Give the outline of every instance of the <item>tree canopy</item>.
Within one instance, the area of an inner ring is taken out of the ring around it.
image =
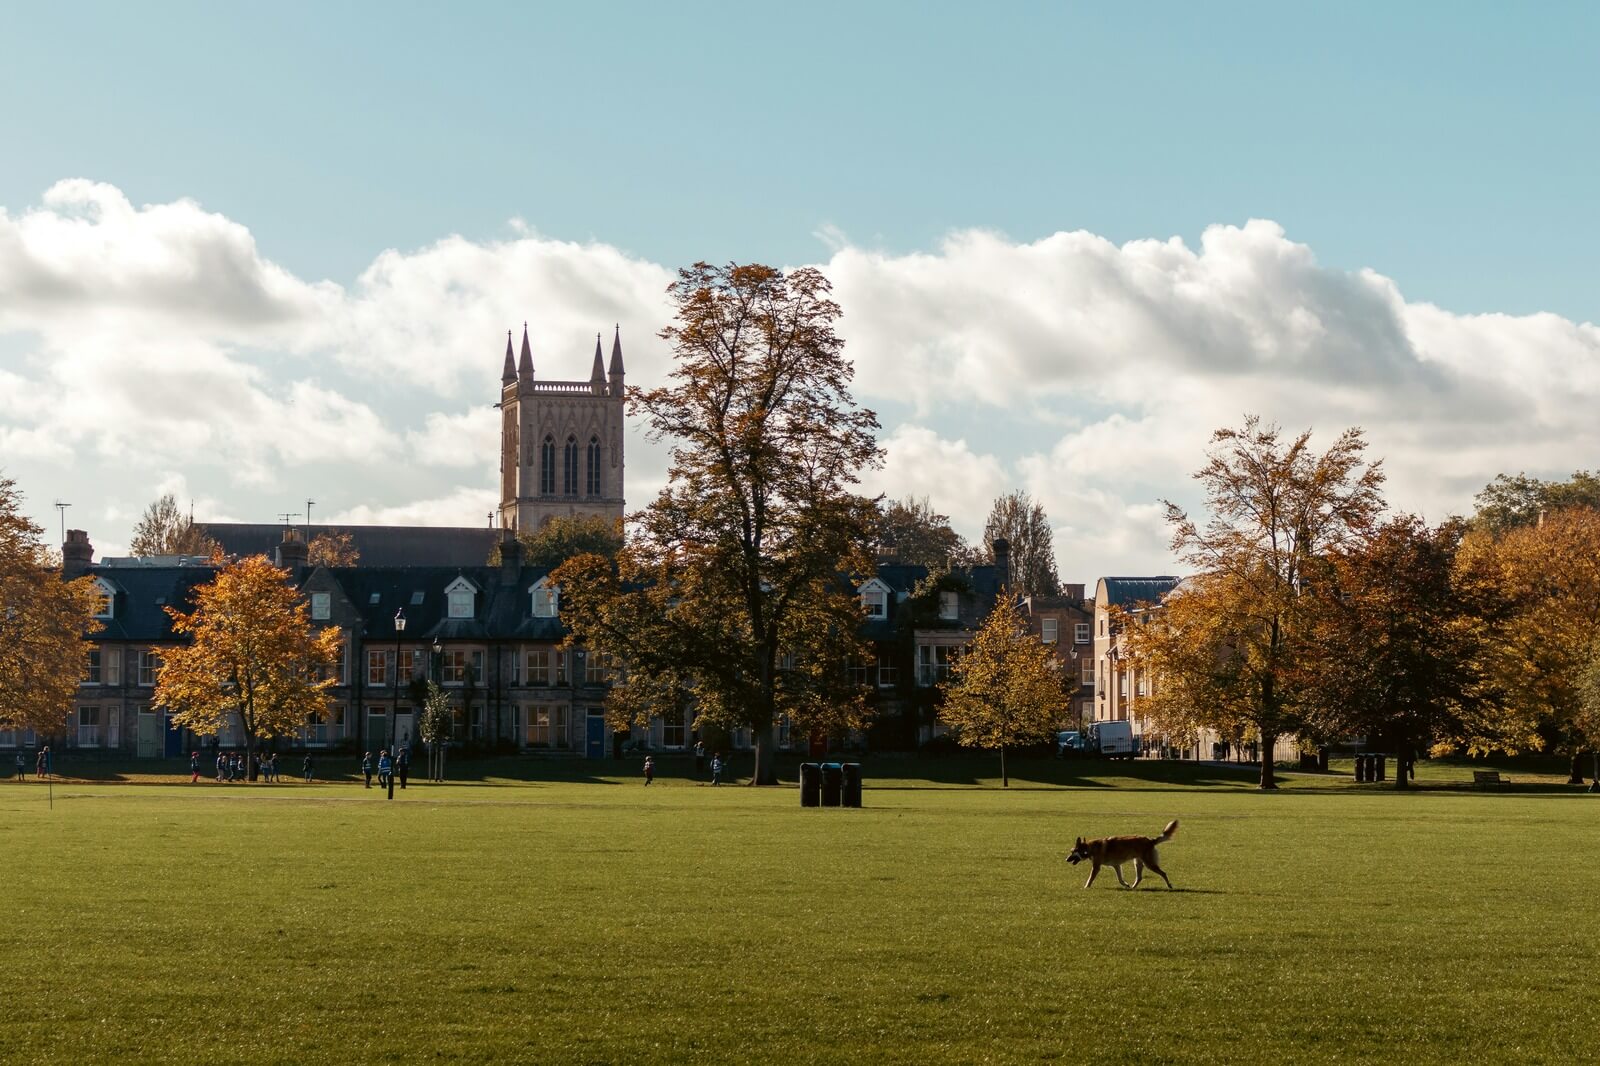
[[[347,531],[330,530],[319,534],[311,539],[307,545],[308,564],[312,566],[345,567],[359,565],[360,554],[354,543],[352,534]]]
[[[1000,751],[1003,787],[1008,787],[1005,748],[1046,739],[1057,728],[1067,702],[1059,663],[1052,650],[1031,632],[1014,595],[1004,590],[974,638],[972,646],[957,658],[946,685],[940,715],[963,745]]]
[[[188,613],[166,606],[176,633],[189,637],[189,644],[168,650],[157,676],[155,702],[172,710],[173,723],[202,735],[217,735],[231,719],[238,721],[250,753],[258,739],[293,734],[315,719],[327,716],[330,703],[326,690],[339,682],[334,670],[340,658],[343,635],[336,626],[312,631],[306,603],[285,570],[274,567],[262,556],[252,556],[226,566],[213,580],[194,589],[195,610]]]
[[[1280,428],[1248,415],[1241,427],[1220,429],[1213,435],[1206,463],[1196,475],[1205,492],[1208,516],[1203,525],[1174,503],[1165,502],[1173,549],[1196,573],[1172,595],[1154,624],[1132,625],[1126,615],[1116,619],[1132,653],[1155,668],[1156,690],[1146,703],[1155,721],[1181,734],[1203,724],[1230,735],[1247,726],[1258,735],[1262,746],[1261,788],[1275,788],[1272,751],[1278,736],[1308,727],[1298,686],[1314,650],[1314,598],[1304,594],[1326,576],[1326,553],[1355,544],[1373,528],[1383,507],[1381,462],[1364,463],[1365,440],[1359,429],[1348,429],[1320,456],[1311,449],[1309,430],[1287,440]]]
[[[847,721],[861,712],[862,696],[848,692],[847,662],[859,649],[860,608],[849,579],[870,572],[876,507],[854,490],[860,472],[880,461],[875,414],[857,407],[849,391],[853,371],[833,326],[840,313],[823,274],[808,268],[786,273],[757,264],[716,267],[701,263],[682,270],[669,291],[676,319],[660,333],[672,348],[675,364],[667,387],[628,390],[630,411],[646,416],[652,438],[671,442],[668,484],[636,520],[638,532],[611,562],[593,554],[575,557],[555,573],[562,592],[562,613],[576,643],[618,665],[623,675],[608,704],[616,714],[680,713],[687,702],[711,724],[752,729],[756,742],[755,784],[774,783],[774,726],[779,714],[791,714],[798,724]]]
[[[0,476],[0,729],[33,729],[47,736],[61,730],[88,663],[89,645],[83,637],[102,628],[95,618],[98,591],[90,578],[63,582],[59,564],[52,564],[41,528],[21,512],[22,495],[12,480]]]
[[[553,516],[536,529],[517,531],[517,540],[522,550],[524,564],[554,569],[570,559],[585,554],[594,554],[609,558],[616,557],[624,542],[624,533],[621,521],[593,515]],[[500,563],[500,548],[497,543],[491,551],[489,562],[492,566]]]
[[[191,517],[180,510],[174,494],[166,493],[150,504],[136,524],[130,542],[130,554],[137,556],[182,555],[211,557],[217,549],[217,545]]]
[[[881,502],[878,526],[878,540],[880,548],[898,563],[922,566],[931,571],[939,571],[971,564],[976,561],[976,553],[950,525],[948,516],[935,511],[928,497],[908,496],[902,499]]]
[[[1026,596],[1054,596],[1060,591],[1053,546],[1053,532],[1042,506],[1024,492],[1018,491],[996,498],[985,525],[983,551],[986,561],[993,563],[993,543],[1002,537],[1009,542],[1010,566],[1009,585]]]
[[[1573,507],[1600,509],[1600,474],[1579,470],[1566,481],[1545,481],[1520,473],[1516,475],[1498,474],[1476,497],[1477,508],[1472,523],[1475,528],[1497,536],[1517,527],[1536,524],[1542,514]]]

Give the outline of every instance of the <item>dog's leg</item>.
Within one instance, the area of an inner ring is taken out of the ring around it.
[[[1092,866],[1091,872],[1084,886],[1086,890],[1091,887],[1100,871],[1100,864],[1095,862]]]
[[[1171,881],[1165,873],[1159,866],[1153,855],[1147,864],[1149,869],[1161,876],[1170,890],[1173,888]]]
[[[1144,865],[1142,861],[1137,858],[1133,860],[1134,872],[1134,880],[1131,888],[1137,889],[1142,881]]]
[[[1113,865],[1113,868],[1115,872],[1120,886],[1126,888],[1130,887],[1123,877],[1121,863]]]

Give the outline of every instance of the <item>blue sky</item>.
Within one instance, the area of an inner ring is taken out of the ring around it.
[[[173,488],[219,517],[265,519],[309,494],[349,520],[477,521],[493,482],[492,397],[502,329],[530,317],[540,342],[581,375],[594,331],[622,320],[640,375],[661,371],[659,290],[671,268],[698,259],[822,264],[837,281],[863,398],[883,413],[891,461],[870,488],[931,493],[969,535],[998,491],[1028,486],[1051,506],[1065,576],[1167,568],[1154,499],[1182,493],[1208,427],[1253,409],[1291,424],[1366,424],[1390,461],[1396,504],[1437,514],[1470,506],[1471,491],[1505,468],[1553,475],[1597,464],[1590,400],[1600,395],[1600,216],[1593,209],[1600,158],[1600,6],[1464,4],[810,5],[90,5],[13,7],[0,20],[0,393],[0,463],[54,530],[53,497],[90,501],[72,515],[113,550],[156,487]],[[107,428],[148,405],[157,378],[168,395],[228,397],[223,412],[183,411],[137,435]],[[294,451],[269,431],[288,414],[315,420],[327,454]],[[630,504],[642,504],[662,466],[641,442],[630,455]]]

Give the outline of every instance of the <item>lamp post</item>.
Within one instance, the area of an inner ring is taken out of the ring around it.
[[[442,646],[437,634],[432,642],[429,678],[437,685],[442,679],[441,675],[442,665]],[[430,766],[430,779],[437,781],[442,780],[442,769],[435,774],[434,768]],[[431,762],[442,762],[442,752],[432,753]],[[440,748],[448,742],[448,735],[439,741]]]
[[[394,742],[396,735],[400,689],[401,640],[406,626],[406,621],[402,607],[396,613],[394,620],[396,639],[396,652],[394,670],[394,694],[389,746],[390,771],[388,778],[388,786],[387,799],[392,800],[394,796]]]

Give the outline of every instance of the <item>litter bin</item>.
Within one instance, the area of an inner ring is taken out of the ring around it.
[[[847,807],[858,808],[862,807],[862,777],[860,764],[851,762],[842,764],[843,777],[842,792],[842,806]]]
[[[821,805],[825,807],[839,807],[841,802],[843,775],[843,769],[840,763],[823,763],[821,767]]]
[[[821,772],[818,763],[800,763],[799,770],[800,792],[801,807],[819,807],[821,802]]]
[[[1382,754],[1374,755],[1375,765],[1375,781],[1382,782],[1386,780],[1386,756]]]
[[[1355,779],[1356,783],[1364,783],[1367,779],[1367,757],[1363,754],[1358,753],[1355,757],[1354,761]]]

